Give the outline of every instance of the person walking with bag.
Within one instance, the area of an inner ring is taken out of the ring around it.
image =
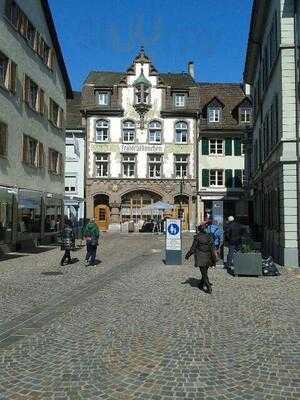
[[[65,261],[67,261],[67,264],[71,264],[72,259],[71,258],[71,253],[70,255],[71,250],[74,246],[75,242],[75,236],[73,230],[71,226],[71,222],[70,221],[66,219],[64,222],[64,226],[62,231],[61,234],[61,239],[62,243],[61,245],[61,249],[65,251],[65,252],[61,260],[61,266],[63,266]]]
[[[188,260],[191,255],[195,255],[194,256],[195,267],[199,268],[201,273],[201,279],[199,284],[199,288],[204,290],[207,293],[211,294],[212,292],[211,284],[208,277],[208,268],[216,264],[216,259],[214,250],[212,237],[206,231],[206,225],[204,224],[197,227],[197,233],[194,237],[192,245],[190,249],[186,254],[185,259]]]
[[[99,229],[97,225],[96,224],[94,219],[91,219],[84,229],[84,230],[83,234],[86,241],[86,249],[87,251],[85,261],[86,261],[86,265],[94,265],[97,251],[99,236]]]

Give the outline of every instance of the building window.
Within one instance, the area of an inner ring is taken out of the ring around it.
[[[174,103],[175,107],[185,107],[185,95],[183,94],[175,94],[174,97]]]
[[[5,86],[6,86],[7,75],[8,69],[8,64],[9,60],[4,54],[0,53],[0,85]]]
[[[36,139],[31,137],[27,135],[23,135],[23,157],[22,161],[30,166],[42,168],[45,166],[45,158],[44,147],[42,143],[37,141]]]
[[[7,154],[7,126],[5,123],[1,122],[0,123],[0,156],[5,157]]]
[[[48,161],[48,166],[49,172],[57,175],[61,175],[63,171],[63,161],[62,154],[53,149],[50,148],[49,150]]]
[[[223,155],[223,140],[221,139],[210,139],[209,142],[209,154],[212,155]]]
[[[76,176],[65,176],[65,192],[70,193],[76,193],[77,191],[77,180]]]
[[[108,106],[109,102],[109,92],[105,91],[96,91],[96,94],[97,104],[101,106]]]
[[[52,123],[55,126],[60,129],[62,128],[63,120],[63,111],[61,107],[53,100],[51,98],[49,99],[50,103],[49,118]]]
[[[26,36],[28,42],[31,48],[32,47],[34,50],[35,42],[36,30],[34,26],[32,25],[30,21],[28,21]]]
[[[109,136],[109,122],[105,120],[98,120],[96,123],[96,142],[108,142]]]
[[[99,153],[95,154],[96,176],[99,177],[108,177],[109,159],[109,154],[105,153]]]
[[[188,141],[188,125],[187,123],[183,121],[180,121],[175,124],[175,135],[176,135],[175,139],[176,143],[187,143]]]
[[[216,123],[220,122],[220,118],[221,110],[218,108],[209,108],[208,111],[208,122],[211,123]]]
[[[13,93],[17,92],[16,91],[16,83],[17,65],[4,54],[0,52],[0,85]]]
[[[162,156],[157,154],[149,154],[148,157],[148,165],[149,177],[152,178],[160,178],[161,176],[162,158]]]
[[[209,185],[212,186],[224,186],[224,171],[222,170],[210,170],[209,173]]]
[[[178,178],[182,178],[187,176],[188,174],[188,155],[175,155],[175,177]]]
[[[150,96],[150,90],[148,85],[142,84],[138,84],[140,85],[135,86],[135,103],[138,104],[149,104]]]
[[[123,167],[123,176],[129,178],[135,177],[136,156],[135,154],[134,154],[123,154],[123,163],[122,161]]]
[[[252,109],[250,108],[241,108],[240,111],[240,123],[243,124],[249,124],[251,123]]]
[[[148,139],[149,143],[153,144],[157,143],[161,143],[162,136],[161,133],[162,129],[161,124],[159,121],[151,121],[149,124],[149,133]]]
[[[134,143],[135,141],[135,123],[132,121],[123,121],[122,126],[123,138],[123,142],[126,143]]]

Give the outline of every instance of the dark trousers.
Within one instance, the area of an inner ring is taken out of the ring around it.
[[[97,250],[97,246],[93,245],[89,243],[87,243],[87,248],[86,261],[90,261],[91,264],[94,264],[95,262],[96,254]]]
[[[68,263],[71,263],[71,260],[70,249],[65,249],[65,252],[61,260],[61,265],[63,265],[63,263],[67,260]]]
[[[200,288],[204,288],[205,287],[207,292],[210,293],[211,293],[211,285],[209,281],[208,274],[208,267],[206,266],[201,266],[199,267],[202,277],[201,275],[200,285],[199,283]]]
[[[233,242],[228,244],[228,248],[227,263],[228,266],[232,266],[233,265],[235,253],[240,249],[240,243],[237,243]]]

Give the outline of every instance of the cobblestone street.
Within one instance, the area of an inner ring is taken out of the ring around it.
[[[160,236],[106,234],[98,251],[99,263],[92,268],[83,265],[84,248],[72,254],[80,260],[70,266],[58,267],[62,253],[56,248],[43,248],[40,253],[10,258],[0,262],[0,369],[0,400],[33,399],[57,400],[70,399],[105,399],[109,400],[162,399],[300,399],[300,343],[299,339],[300,291],[300,272],[294,269],[283,270],[281,277],[263,277],[259,278],[233,277],[220,267],[209,272],[214,286],[212,296],[198,290],[199,271],[194,268],[191,260],[178,267],[166,266],[161,262],[164,238]],[[191,242],[191,234],[184,238],[185,250]]]

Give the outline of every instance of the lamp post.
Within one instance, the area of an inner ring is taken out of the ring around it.
[[[182,175],[180,182],[180,207],[179,214],[181,220],[183,217],[182,200],[183,193],[184,181],[184,175]]]

